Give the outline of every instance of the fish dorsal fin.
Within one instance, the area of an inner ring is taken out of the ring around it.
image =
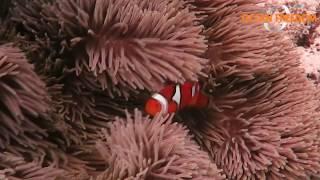
[[[181,101],[181,90],[180,85],[176,85],[175,90],[175,92],[172,98],[172,100],[176,102],[178,106],[180,105]]]

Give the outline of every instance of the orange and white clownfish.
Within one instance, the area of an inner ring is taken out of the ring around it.
[[[186,107],[193,107],[202,108],[207,106],[209,101],[208,97],[204,95],[201,91],[201,87],[199,82],[185,82],[184,84],[170,85],[165,86],[162,90],[158,93],[153,94],[147,101],[145,105],[145,110],[149,115],[154,116],[160,112],[165,113],[174,113]]]

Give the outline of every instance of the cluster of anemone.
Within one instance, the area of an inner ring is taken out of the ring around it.
[[[314,87],[308,81],[299,65],[299,58],[292,43],[282,37],[284,32],[267,32],[261,24],[242,24],[240,18],[242,13],[257,13],[265,10],[253,0],[221,1],[209,0],[15,0],[0,2],[1,7],[11,7],[4,11],[0,8],[1,23],[6,31],[0,30],[0,146],[0,178],[25,179],[95,179],[100,180],[127,179],[215,179],[307,179],[320,173],[320,156],[319,95]],[[187,81],[201,81],[205,95],[211,100],[207,108],[199,109],[185,109],[173,115],[150,117],[141,111],[145,100],[153,92],[157,92],[168,83],[183,83]]]

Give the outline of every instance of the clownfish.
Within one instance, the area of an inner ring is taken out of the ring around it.
[[[199,82],[185,82],[184,84],[170,85],[165,86],[161,91],[152,95],[147,101],[145,105],[145,110],[148,115],[154,116],[160,112],[165,113],[174,113],[186,107],[193,107],[202,108],[207,106],[209,101],[208,97],[204,95],[201,91],[201,87]]]

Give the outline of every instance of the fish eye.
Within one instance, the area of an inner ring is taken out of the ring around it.
[[[203,90],[204,93],[210,95],[208,94],[212,94],[214,92],[214,88],[208,85],[204,87]]]

